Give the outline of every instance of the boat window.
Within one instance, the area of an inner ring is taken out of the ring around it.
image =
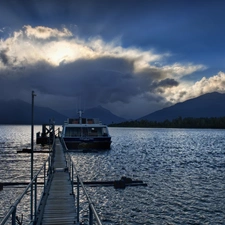
[[[91,136],[101,136],[102,134],[102,128],[100,127],[91,127],[90,129],[89,127],[88,134]]]
[[[91,136],[98,136],[98,132],[97,128],[91,127],[90,129],[89,127],[88,134]]]
[[[88,136],[88,128],[84,127],[82,127],[82,136]]]
[[[76,127],[67,127],[65,132],[65,136],[69,137],[76,136],[80,136],[81,134],[81,129]]]
[[[106,127],[103,127],[102,130],[102,134],[103,136],[107,136],[107,131]]]

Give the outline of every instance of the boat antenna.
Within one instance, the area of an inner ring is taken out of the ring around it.
[[[79,124],[82,124],[82,117],[83,111],[81,110],[78,111],[79,119]]]
[[[79,95],[77,98],[76,110],[79,115],[79,111],[81,111],[82,110],[81,101],[82,103],[81,98]]]

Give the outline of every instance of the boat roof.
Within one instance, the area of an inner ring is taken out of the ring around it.
[[[81,118],[77,119],[76,117],[76,119],[72,118],[68,118],[66,122],[65,120],[64,127],[107,127],[107,125],[101,123],[98,118],[88,119],[90,118]]]
[[[64,124],[64,127],[107,127],[107,125],[101,124]]]

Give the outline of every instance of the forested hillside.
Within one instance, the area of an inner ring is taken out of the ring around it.
[[[225,127],[225,117],[221,117],[201,118],[194,118],[190,117],[186,118],[179,117],[170,121],[166,120],[162,122],[143,120],[138,120],[128,121],[120,123],[109,125],[112,127],[135,127],[164,128],[213,128],[224,129]]]

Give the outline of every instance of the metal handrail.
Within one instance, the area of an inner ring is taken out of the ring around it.
[[[93,223],[93,214],[95,218],[98,225],[102,225],[102,223],[96,210],[94,204],[91,199],[85,187],[83,182],[75,165],[69,153],[67,153],[67,155],[69,158],[70,165],[69,166],[72,170],[72,173],[70,170],[70,176],[72,176],[71,178],[72,188],[73,190],[73,183],[74,185],[73,176],[73,171],[74,169],[77,177],[77,221],[79,224],[79,188],[80,184],[88,201],[89,205],[89,225],[92,225]],[[72,168],[71,167],[72,164]]]
[[[41,173],[42,170],[44,170],[44,186],[42,192],[42,197],[43,195],[45,190],[49,179],[49,175],[51,174],[51,165],[52,154],[50,154],[47,160],[46,159],[43,165],[36,174],[27,186],[23,192],[18,198],[11,206],[9,210],[4,217],[0,223],[0,225],[5,225],[6,223],[10,218],[10,216],[12,216],[11,221],[12,219],[12,225],[16,225],[16,213],[17,207],[23,198],[32,187],[33,190],[33,185],[35,185],[35,194],[33,195],[35,208],[34,214],[33,221],[29,221],[32,223],[36,223],[37,217],[37,208],[39,208],[39,206],[37,206],[37,181],[38,177]],[[89,204],[89,225],[93,225],[93,214],[98,225],[102,225],[102,223],[96,210],[94,204],[91,199],[76,168],[72,159],[69,153],[65,154],[69,157],[69,160],[67,160],[67,167],[68,165],[68,161],[70,162],[69,166],[70,170],[69,172],[72,185],[72,194],[73,192],[74,176],[74,171],[75,171],[77,179],[77,221],[79,225],[79,208],[80,200],[79,187],[81,186]],[[47,175],[48,179],[46,179],[46,166],[48,162],[48,170],[49,168]],[[54,149],[55,139],[52,146],[52,149]],[[40,199],[42,198],[41,196]]]
[[[44,163],[43,165],[36,174],[30,182],[26,187],[22,194],[21,194],[15,202],[11,205],[9,210],[4,217],[1,222],[0,225],[4,225],[9,219],[12,214],[12,225],[15,225],[16,223],[16,210],[18,205],[23,198],[27,193],[30,188],[33,188],[34,183],[35,185],[35,193],[33,197],[35,198],[35,209],[37,209],[37,204],[36,206],[37,200],[37,182],[38,176],[44,168],[44,184],[43,191],[45,190],[46,182],[47,184],[45,175],[46,171],[46,166],[48,162],[48,167],[50,170],[51,166],[51,160],[52,156],[50,154],[48,158],[48,159],[44,161]],[[35,210],[35,214],[34,221],[36,220],[37,212],[37,210]],[[53,142],[52,149],[53,149],[54,144]]]

